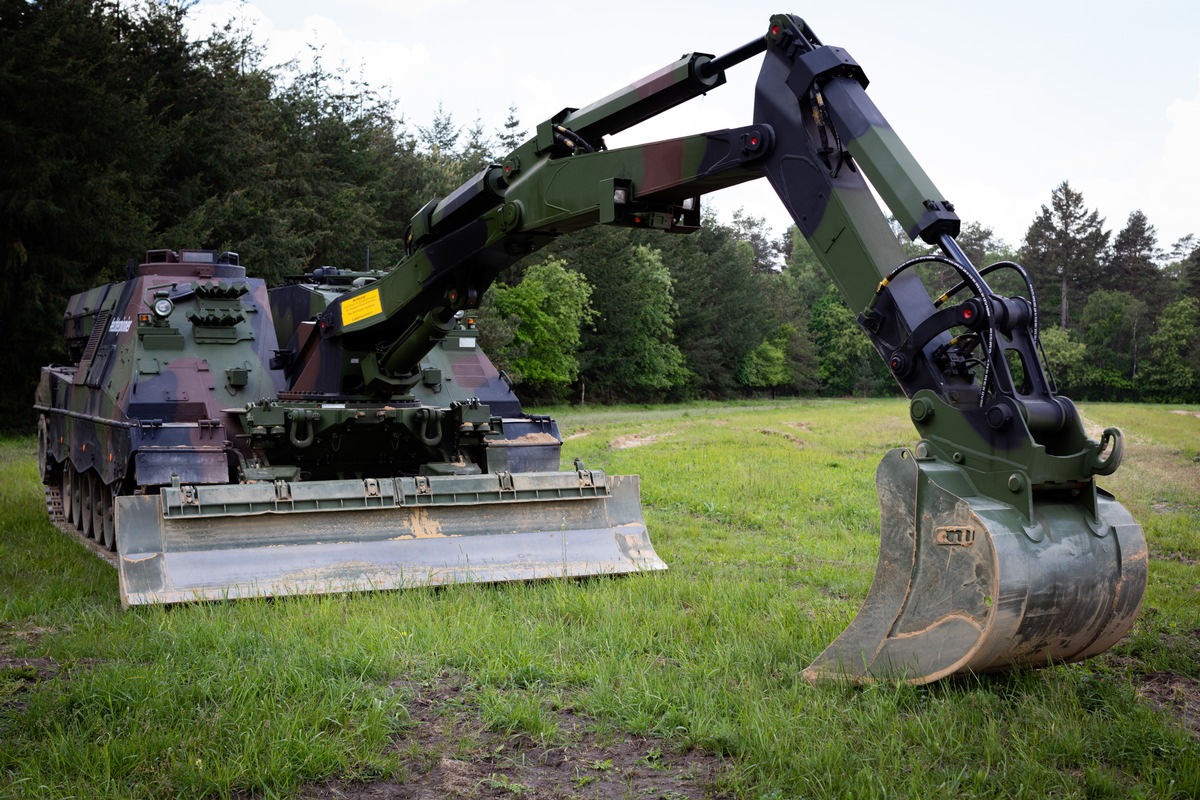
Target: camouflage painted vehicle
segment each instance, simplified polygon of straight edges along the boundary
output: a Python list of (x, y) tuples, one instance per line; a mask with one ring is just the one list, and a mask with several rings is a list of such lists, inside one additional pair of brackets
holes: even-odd
[[(909, 399), (920, 442), (885, 455), (877, 474), (883, 533), (876, 580), (858, 617), (805, 673), (814, 678), (935, 680), (948, 674), (1082, 659), (1112, 646), (1135, 620), (1145, 590), (1147, 553), (1142, 528), (1095, 482), (1120, 464), (1123, 437), (1113, 428), (1090, 440), (1071, 401), (1057, 394), (1041, 358), (1037, 297), (1024, 269), (1008, 261), (977, 269), (956, 242), (961, 220), (865, 93), (866, 73), (842, 48), (824, 46), (802, 19), (777, 14), (764, 35), (720, 57), (692, 53), (594, 104), (564, 110), (539, 125), (534, 138), (411, 218), (405, 259), (386, 273), (345, 273), (324, 268), (269, 293), (227, 254), (157, 251), (136, 277), (74, 298), (65, 320), (73, 364), (46, 368), (39, 394), (43, 472), (53, 513), (110, 547), (115, 529), (124, 601), (138, 603), (662, 569), (642, 522), (636, 479), (587, 470), (557, 472), (561, 440), (552, 420), (525, 416), (463, 321), (502, 270), (566, 233), (602, 223), (688, 234), (701, 224), (701, 195), (766, 176)], [(762, 54), (752, 124), (623, 149), (607, 149), (604, 138), (723, 85), (727, 68)], [(907, 234), (941, 252), (907, 260), (871, 191), (873, 187)], [(1000, 268), (1023, 278), (1027, 296), (1002, 297), (985, 278)], [(928, 288), (921, 266), (949, 269), (962, 280), (947, 292)]]
[(228, 483), (231, 478), (230, 456), (238, 452), (224, 407), (251, 398), (275, 396), (283, 387), (279, 374), (268, 368), (269, 357), (277, 345), (267, 308), (267, 289), (261, 280), (247, 278), (234, 253), (159, 250), (148, 253), (145, 264), (123, 282), (99, 287), (72, 297), (63, 319), (69, 364), (44, 367), (35, 400), (40, 415), (38, 438), (43, 481), (52, 489), (51, 512), (108, 551), (115, 550), (114, 499), (141, 490), (177, 484)]
[(72, 364), (44, 367), (37, 395), (40, 459), (51, 516), (103, 552), (119, 551), (122, 600), (129, 605), (245, 596), (341, 591), (472, 580), (502, 580), (666, 568), (648, 543), (635, 479), (609, 478), (599, 471), (558, 472), (561, 437), (553, 419), (524, 414), (514, 394), (478, 347), (469, 322), (459, 320), (422, 359), (412, 386), (404, 396), (327, 402), (287, 391), (279, 325), (287, 323), (300, 300), (317, 305), (380, 276), (325, 268), (269, 293), (261, 280), (248, 278), (235, 253), (153, 251), (129, 279), (72, 297), (65, 323)]

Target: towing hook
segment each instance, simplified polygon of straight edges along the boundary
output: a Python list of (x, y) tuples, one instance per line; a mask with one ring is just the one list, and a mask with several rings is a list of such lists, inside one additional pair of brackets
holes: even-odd
[[(1092, 472), (1096, 475), (1111, 475), (1119, 466), (1123, 456), (1123, 435), (1120, 429), (1113, 427), (1109, 427), (1104, 430), (1099, 444), (1093, 457)], [(1111, 448), (1106, 458), (1104, 454), (1111, 443)]]
[(432, 408), (422, 408), (417, 411), (418, 429), (417, 433), (422, 442), (427, 446), (432, 447), (439, 445), (443, 437), (443, 432), (441, 422), (441, 414)]
[(289, 432), (289, 440), (296, 448), (306, 448), (312, 445), (315, 439), (315, 429), (311, 421), (316, 415), (306, 411), (293, 410), (288, 415), (292, 422)]

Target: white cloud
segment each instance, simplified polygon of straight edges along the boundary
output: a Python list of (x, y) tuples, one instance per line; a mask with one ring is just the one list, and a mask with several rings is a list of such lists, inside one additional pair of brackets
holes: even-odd
[(447, 13), (463, 7), (463, 0), (340, 0), (345, 4), (351, 7), (363, 8), (374, 15), (378, 15), (402, 17), (419, 17), (441, 13)]
[(1190, 233), (1200, 233), (1200, 126), (1200, 88), (1190, 100), (1177, 99), (1168, 106), (1167, 115), (1171, 125), (1164, 143), (1162, 160), (1157, 171), (1157, 180), (1152, 186), (1152, 195), (1162, 199), (1158, 213), (1162, 228), (1171, 231), (1172, 240), (1162, 243), (1168, 245), (1181, 236)]

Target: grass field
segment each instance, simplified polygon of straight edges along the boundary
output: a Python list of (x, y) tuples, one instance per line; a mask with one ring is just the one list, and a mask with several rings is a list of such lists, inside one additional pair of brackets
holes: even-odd
[(1090, 425), (1121, 425), (1128, 437), (1124, 467), (1104, 482), (1145, 526), (1153, 557), (1143, 613), (1130, 636), (1108, 654), (1083, 664), (943, 681), (931, 686), (808, 684), (799, 673), (852, 619), (872, 580), (879, 539), (873, 471), (886, 450), (915, 440), (904, 403), (895, 401), (778, 402), (737, 405), (553, 410), (566, 436), (564, 464), (580, 456), (589, 467), (640, 475), (651, 537), (670, 571), (646, 576), (120, 610), (115, 571), (53, 528), (45, 517), (32, 437), (0, 441), (0, 797), (395, 797), (652, 798), (735, 797), (1200, 797), (1200, 410), (1093, 404), (1082, 409)]

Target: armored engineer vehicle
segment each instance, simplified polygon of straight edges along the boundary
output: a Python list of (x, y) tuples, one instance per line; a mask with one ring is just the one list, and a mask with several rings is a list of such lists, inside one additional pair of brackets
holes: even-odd
[[(124, 603), (136, 604), (664, 569), (643, 523), (637, 480), (583, 468), (558, 471), (561, 440), (553, 420), (527, 415), (478, 347), (466, 317), (500, 271), (564, 234), (601, 223), (688, 233), (701, 225), (700, 196), (748, 180), (766, 177), (820, 259), (907, 397), (920, 441), (885, 455), (877, 473), (882, 532), (877, 574), (861, 612), (805, 674), (925, 682), (950, 674), (1081, 659), (1109, 648), (1130, 628), (1139, 610), (1148, 574), (1143, 530), (1095, 480), (1117, 469), (1123, 449), (1119, 430), (1090, 440), (1072, 402), (1058, 394), (1041, 358), (1037, 296), (1025, 270), (1010, 261), (977, 268), (957, 244), (960, 219), (865, 93), (867, 75), (844, 49), (825, 45), (798, 16), (776, 15), (764, 35), (718, 58), (695, 52), (589, 106), (564, 109), (538, 125), (534, 137), (448, 195), (431, 201), (410, 220), (405, 258), (385, 273), (343, 273), (325, 267), (270, 291), (229, 253), (155, 250), (125, 281), (74, 296), (64, 319), (70, 364), (45, 367), (38, 393), (40, 463), (51, 513), (60, 523), (116, 553)], [(751, 124), (627, 148), (607, 149), (604, 138), (723, 85), (727, 68), (762, 55)], [(909, 235), (938, 249), (939, 254), (906, 259), (870, 188)], [(986, 281), (996, 269), (1014, 272), (1028, 288), (1021, 296), (1000, 296)], [(946, 292), (929, 290), (916, 266), (952, 269), (961, 282)]]

